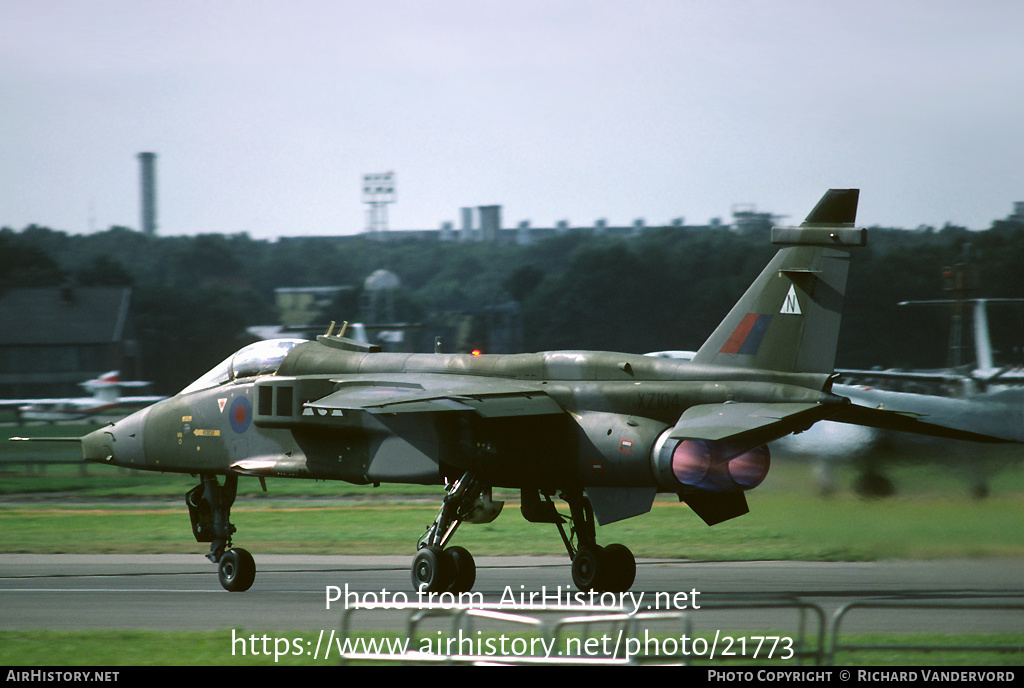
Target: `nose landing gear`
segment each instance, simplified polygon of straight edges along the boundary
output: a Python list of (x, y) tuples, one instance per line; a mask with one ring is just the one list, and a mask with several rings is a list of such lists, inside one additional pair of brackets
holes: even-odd
[(231, 592), (242, 592), (248, 590), (254, 582), (256, 571), (254, 559), (246, 549), (231, 547), (231, 536), (237, 529), (229, 522), (230, 512), (237, 492), (237, 476), (228, 474), (222, 487), (213, 475), (202, 475), (202, 483), (188, 492), (185, 500), (189, 511), (194, 536), (198, 542), (211, 542), (207, 558), (218, 565), (218, 577), (222, 587)]

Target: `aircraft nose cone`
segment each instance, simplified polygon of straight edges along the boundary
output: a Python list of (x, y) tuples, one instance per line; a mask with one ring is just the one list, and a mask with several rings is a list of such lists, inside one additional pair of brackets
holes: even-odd
[(81, 441), (84, 461), (99, 462), (104, 463), (113, 461), (113, 435), (110, 426), (89, 433), (84, 436)]
[(86, 435), (82, 439), (83, 458), (87, 461), (118, 464), (116, 465), (139, 467), (146, 464), (143, 441), (143, 430), (148, 409), (144, 409), (121, 420)]

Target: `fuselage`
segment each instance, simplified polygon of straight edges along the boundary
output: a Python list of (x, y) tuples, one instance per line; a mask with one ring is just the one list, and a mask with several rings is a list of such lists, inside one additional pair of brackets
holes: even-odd
[[(650, 458), (659, 437), (690, 407), (704, 404), (741, 403), (823, 403), (839, 399), (825, 391), (828, 376), (697, 365), (689, 362), (618, 353), (565, 351), (515, 355), (401, 354), (345, 350), (307, 341), (290, 349), (275, 370), (247, 377), (208, 375), (209, 380), (87, 436), (84, 442), (86, 458), (146, 470), (177, 472), (338, 479), (362, 484), (384, 482), (438, 483), (451, 473), (472, 468), (494, 485), (655, 485)], [(546, 400), (540, 411), (528, 407), (489, 418), (487, 408), (476, 413), (442, 410), (411, 413), (383, 409), (327, 411), (309, 407), (346, 385), (362, 385), (364, 399), (402, 385), (456, 390), (471, 383), (466, 399), (488, 393), (493, 383), (496, 397)], [(514, 381), (514, 392), (503, 394)]]

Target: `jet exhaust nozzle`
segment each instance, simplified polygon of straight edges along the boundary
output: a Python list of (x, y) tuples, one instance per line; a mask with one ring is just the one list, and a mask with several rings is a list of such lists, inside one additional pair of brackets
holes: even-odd
[(656, 444), (652, 457), (656, 474), (660, 486), (674, 490), (684, 486), (722, 492), (737, 492), (755, 488), (763, 482), (770, 468), (770, 453), (766, 444), (752, 448), (707, 440), (670, 438), (668, 430)]

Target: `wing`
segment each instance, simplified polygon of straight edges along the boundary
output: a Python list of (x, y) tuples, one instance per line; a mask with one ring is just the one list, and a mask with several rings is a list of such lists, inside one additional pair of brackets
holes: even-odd
[(564, 409), (536, 385), (510, 380), (487, 378), (470, 378), (458, 375), (431, 374), (412, 377), (403, 374), (399, 380), (386, 375), (379, 378), (336, 380), (336, 391), (317, 400), (306, 403), (305, 407), (317, 412), (348, 411), (362, 411), (377, 415), (459, 411), (472, 411), (483, 417), (500, 417), (557, 414), (564, 413)]
[[(232, 464), (231, 471), (251, 475), (330, 475), (355, 482), (400, 482), (435, 484), (440, 480), (439, 463), (451, 441), (435, 414), (476, 414), (484, 422), (526, 419), (524, 423), (551, 426), (542, 417), (560, 422), (555, 413), (569, 420), (568, 414), (536, 384), (500, 379), (461, 375), (395, 373), (368, 377), (344, 376), (309, 381), (292, 378), (269, 378), (256, 382), (257, 396), (253, 419), (255, 426), (293, 429), (316, 428), (316, 432), (303, 434), (299, 442), (305, 455), (284, 459), (276, 457), (252, 457)], [(332, 428), (342, 434), (331, 435)], [(303, 382), (316, 383), (302, 387)]]

